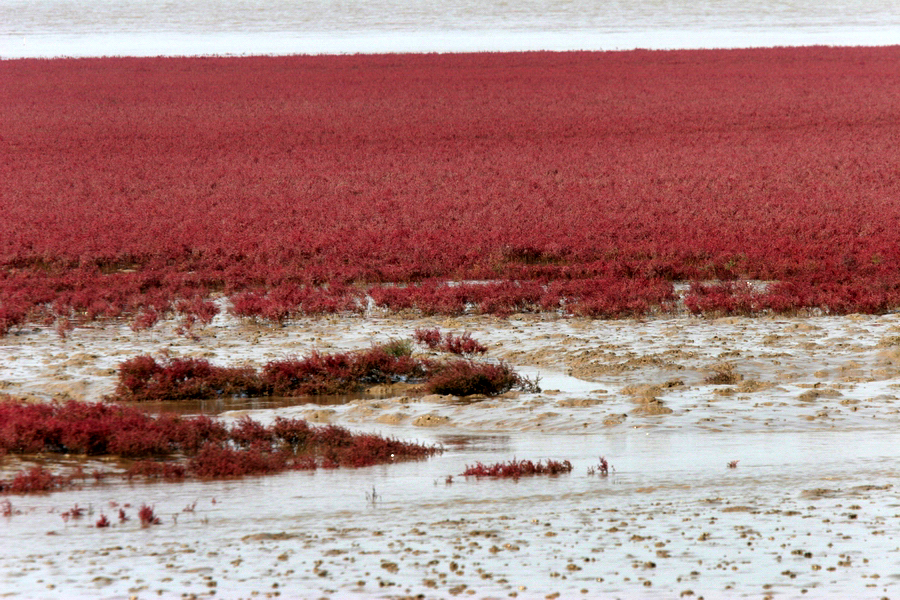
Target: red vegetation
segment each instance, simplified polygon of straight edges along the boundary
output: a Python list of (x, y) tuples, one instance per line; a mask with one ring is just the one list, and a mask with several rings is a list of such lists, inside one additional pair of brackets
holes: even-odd
[(540, 391), (537, 384), (519, 375), (508, 365), (502, 362), (497, 364), (479, 363), (464, 359), (436, 364), (429, 378), (425, 384), (425, 388), (429, 393), (462, 396), (478, 394), (490, 396), (501, 394), (516, 388), (523, 389), (527, 391)]
[(366, 385), (394, 382), (409, 379), (420, 379), (426, 376), (426, 364), (406, 354), (391, 353), (385, 346), (374, 346), (366, 350), (354, 352), (326, 354), (315, 352), (306, 357), (270, 362), (263, 367), (261, 379), (274, 395), (286, 396), (345, 393), (357, 390)]
[(120, 363), (115, 399), (127, 401), (150, 401), (213, 398), (219, 396), (261, 396), (268, 395), (291, 396), (346, 393), (356, 391), (367, 385), (425, 378), (428, 365), (405, 354), (401, 355), (391, 354), (385, 346), (375, 346), (369, 349), (355, 352), (323, 354), (315, 351), (305, 358), (292, 358), (268, 362), (259, 373), (251, 367), (231, 368), (213, 366), (207, 360), (190, 358), (157, 360), (145, 354)]
[[(122, 474), (129, 478), (137, 477), (178, 480), (190, 477), (215, 478), (274, 473), (290, 469), (310, 470), (320, 467), (361, 467), (401, 460), (418, 459), (440, 452), (440, 448), (353, 432), (337, 426), (313, 427), (301, 420), (279, 418), (269, 427), (245, 417), (229, 427), (205, 417), (151, 416), (131, 407), (77, 402), (32, 404), (7, 398), (0, 403), (0, 452), (20, 454), (49, 453), (85, 454), (115, 454), (137, 459)], [(55, 474), (37, 465), (8, 480), (0, 480), (0, 493), (25, 493), (53, 491), (71, 485), (79, 470), (65, 476)], [(119, 510), (119, 520), (127, 520), (124, 510)]]
[(514, 459), (508, 462), (485, 465), (479, 462), (472, 466), (466, 466), (463, 476), (506, 478), (517, 479), (522, 476), (543, 475), (554, 475), (571, 472), (572, 464), (567, 460), (561, 461), (547, 460), (546, 463), (539, 461), (535, 463), (529, 460), (518, 461)]
[(457, 335), (450, 333), (442, 334), (438, 328), (431, 329), (417, 329), (414, 333), (414, 339), (432, 350), (450, 353), (465, 356), (473, 356), (477, 354), (483, 354), (487, 351), (487, 347), (471, 337), (470, 333), (466, 332), (461, 335)]
[(0, 135), (7, 158), (0, 165), (0, 335), (30, 322), (80, 323), (126, 316), (139, 331), (167, 314), (181, 314), (186, 327), (212, 319), (211, 293), (228, 295), (235, 314), (281, 321), (294, 315), (364, 310), (366, 293), (385, 308), (430, 313), (548, 311), (611, 317), (675, 310), (672, 282), (777, 281), (767, 289), (694, 288), (687, 301), (693, 312), (790, 312), (814, 307), (830, 313), (881, 312), (900, 306), (898, 137), (900, 133), (900, 48), (809, 48), (699, 51), (211, 58), (127, 58), (0, 61)]
[(10, 480), (0, 480), (0, 493), (24, 494), (56, 491), (68, 487), (71, 483), (71, 477), (54, 474), (40, 466), (35, 466), (17, 474)]
[(161, 521), (159, 517), (155, 515), (153, 508), (147, 505), (142, 505), (139, 511), (139, 517), (142, 527), (148, 527), (152, 525), (157, 525), (161, 523)]
[(86, 510), (82, 507), (78, 507), (77, 502), (73, 507), (67, 511), (61, 513), (61, 518), (62, 517), (64, 521), (68, 521), (70, 518), (75, 519), (79, 519), (84, 516)]
[(124, 400), (146, 401), (163, 400), (178, 400), (196, 398), (209, 398), (221, 395), (264, 395), (267, 391), (253, 368), (227, 368), (214, 366), (204, 359), (184, 358), (159, 361), (149, 356), (144, 355), (122, 362), (119, 367), (119, 381), (116, 391), (117, 396)]
[(609, 475), (610, 466), (606, 458), (601, 456), (599, 459), (599, 464), (595, 466), (588, 467), (588, 475), (594, 475), (599, 471), (600, 476), (605, 477)]
[[(529, 391), (538, 391), (536, 383), (518, 375), (506, 363), (492, 364), (478, 363), (469, 359), (444, 362), (413, 358), (410, 341), (393, 340), (361, 351), (323, 354), (315, 351), (303, 358), (292, 358), (268, 362), (259, 373), (254, 368), (229, 368), (213, 366), (203, 359), (164, 359), (160, 362), (146, 354), (120, 363), (115, 400), (134, 401), (213, 398), (222, 395), (261, 396), (265, 395), (292, 396), (348, 393), (361, 390), (370, 385), (402, 381), (423, 382), (430, 393), (465, 395), (476, 394), (495, 395), (517, 388)], [(430, 347), (455, 354), (469, 356), (485, 352), (486, 348), (467, 333), (460, 336), (452, 334), (443, 335), (435, 329), (417, 331), (415, 337)], [(127, 432), (121, 432), (119, 444), (126, 447), (129, 441)]]

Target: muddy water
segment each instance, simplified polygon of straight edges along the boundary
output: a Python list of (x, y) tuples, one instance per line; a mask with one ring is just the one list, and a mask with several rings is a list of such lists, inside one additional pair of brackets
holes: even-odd
[[(247, 413), (262, 421), (290, 415), (445, 446), (445, 453), (422, 462), (218, 482), (142, 484), (113, 481), (47, 496), (9, 497), (14, 515), (0, 518), (0, 574), (5, 592), (20, 598), (159, 597), (215, 593), (215, 597), (397, 597), (598, 597), (897, 597), (900, 517), (895, 456), (900, 436), (896, 391), (900, 386), (900, 320), (899, 316), (786, 319), (699, 319), (684, 317), (609, 322), (520, 316), (511, 318), (405, 319), (377, 316), (302, 320), (275, 328), (242, 323), (222, 314), (193, 340), (175, 335), (176, 323), (164, 323), (148, 333), (133, 334), (125, 325), (75, 331), (66, 341), (49, 331), (26, 329), (4, 339), (0, 352), (0, 383), (6, 392), (30, 397), (98, 399), (113, 390), (117, 363), (142, 352), (205, 357), (215, 363), (261, 365), (271, 359), (311, 351), (359, 348), (428, 327), (470, 333), (491, 348), (486, 359), (510, 361), (528, 376), (540, 376), (543, 392), (478, 399), (415, 395), (401, 388), (373, 390), (381, 397), (350, 398), (333, 405), (262, 406), (254, 403), (208, 407), (230, 420)], [(569, 459), (575, 466), (571, 474), (510, 482), (460, 477), (466, 465), (514, 459)], [(163, 524), (141, 529), (136, 512), (143, 502), (154, 507)], [(607, 478), (589, 471), (604, 455), (615, 469)], [(94, 512), (78, 521), (60, 517), (76, 504)], [(114, 524), (103, 530), (93, 526), (102, 511)], [(122, 506), (131, 520), (120, 524), (116, 515)], [(7, 457), (3, 470), (18, 466)]]

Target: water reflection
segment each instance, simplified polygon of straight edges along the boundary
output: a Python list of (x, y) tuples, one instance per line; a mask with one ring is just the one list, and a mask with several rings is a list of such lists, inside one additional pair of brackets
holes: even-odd
[(285, 408), (307, 405), (322, 406), (337, 406), (360, 400), (377, 400), (391, 397), (389, 393), (382, 394), (372, 393), (356, 393), (354, 394), (282, 397), (278, 396), (248, 397), (223, 397), (212, 399), (204, 399), (152, 402), (126, 403), (121, 404), (134, 407), (153, 414), (168, 413), (183, 415), (205, 415), (214, 416), (233, 411), (266, 410)]

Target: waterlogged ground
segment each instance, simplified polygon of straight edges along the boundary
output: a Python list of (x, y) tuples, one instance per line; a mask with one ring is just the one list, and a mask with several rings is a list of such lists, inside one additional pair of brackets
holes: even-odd
[[(900, 521), (895, 454), (900, 438), (897, 391), (900, 386), (900, 316), (699, 319), (686, 316), (616, 321), (519, 317), (510, 318), (406, 319), (378, 316), (303, 320), (279, 327), (242, 323), (222, 314), (193, 340), (174, 334), (175, 322), (136, 335), (126, 326), (76, 330), (64, 341), (51, 330), (27, 329), (0, 340), (0, 383), (6, 393), (37, 398), (64, 397), (95, 400), (112, 391), (116, 364), (141, 352), (204, 357), (218, 364), (253, 364), (315, 349), (342, 351), (412, 334), (420, 326), (471, 334), (491, 348), (487, 359), (505, 359), (530, 376), (540, 376), (543, 392), (482, 400), (420, 395), (407, 388), (384, 388), (346, 402), (262, 408), (268, 401), (246, 399), (205, 403), (188, 409), (269, 421), (280, 414), (444, 445), (446, 452), (428, 461), (227, 481), (150, 485), (108, 480), (79, 490), (43, 496), (9, 496), (13, 515), (0, 518), (0, 580), (7, 596), (25, 598), (236, 597), (556, 597), (900, 597)], [(515, 459), (569, 459), (575, 467), (568, 475), (505, 482), (461, 477), (466, 465)], [(142, 504), (152, 505), (163, 523), (142, 529), (136, 514)], [(61, 518), (75, 503), (93, 513), (78, 519)], [(614, 469), (607, 478), (592, 470), (603, 455)], [(102, 512), (113, 524), (107, 529), (93, 526)], [(2, 470), (21, 469), (22, 463), (6, 458)], [(119, 508), (131, 519), (119, 523)]]

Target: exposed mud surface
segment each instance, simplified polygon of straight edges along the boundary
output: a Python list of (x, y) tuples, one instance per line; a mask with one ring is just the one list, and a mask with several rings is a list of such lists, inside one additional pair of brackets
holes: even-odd
[[(205, 357), (217, 364), (260, 366), (270, 359), (317, 350), (350, 350), (433, 326), (456, 332), (468, 331), (490, 348), (487, 358), (507, 360), (527, 376), (541, 376), (541, 394), (511, 393), (495, 399), (424, 395), (413, 386), (385, 386), (362, 396), (313, 402), (270, 399), (217, 400), (181, 407), (189, 412), (221, 413), (226, 420), (245, 414), (266, 422), (282, 414), (446, 446), (446, 453), (423, 462), (226, 481), (167, 484), (89, 483), (81, 490), (42, 496), (8, 497), (10, 516), (0, 517), (0, 577), (9, 596), (27, 598), (203, 597), (521, 597), (894, 597), (900, 595), (900, 512), (895, 455), (900, 433), (900, 316), (698, 320), (690, 317), (619, 321), (516, 317), (506, 320), (472, 317), (456, 319), (344, 318), (302, 320), (283, 327), (248, 325), (222, 315), (193, 340), (176, 336), (174, 322), (137, 335), (125, 326), (77, 330), (64, 341), (50, 330), (23, 330), (0, 340), (1, 391), (20, 396), (97, 400), (114, 389), (116, 364), (143, 352)], [(576, 468), (568, 475), (504, 481), (460, 477), (466, 465), (514, 459), (569, 459)], [(163, 523), (142, 529), (136, 511), (143, 504), (153, 505)], [(78, 520), (61, 518), (76, 503), (92, 512)], [(605, 478), (594, 470), (602, 454), (615, 470)], [(5, 457), (3, 471), (21, 468), (23, 460)], [(95, 528), (101, 512), (109, 517), (112, 527)], [(131, 519), (118, 521), (120, 507)]]
[[(541, 378), (542, 394), (508, 394), (502, 398), (461, 400), (451, 397), (423, 396), (416, 386), (379, 386), (356, 398), (319, 398), (316, 404), (332, 404), (326, 409), (306, 405), (285, 411), (319, 421), (361, 424), (389, 421), (399, 425), (417, 421), (430, 425), (437, 419), (467, 431), (516, 431), (597, 432), (607, 429), (609, 419), (631, 427), (694, 429), (869, 428), (871, 418), (883, 425), (900, 421), (900, 317), (892, 315), (793, 319), (739, 318), (708, 320), (687, 317), (614, 321), (526, 318), (503, 320), (480, 317), (446, 319), (334, 318), (299, 321), (284, 327), (250, 325), (221, 316), (193, 340), (174, 334), (174, 324), (164, 324), (147, 333), (135, 334), (125, 326), (78, 330), (64, 341), (50, 330), (24, 330), (0, 340), (0, 389), (10, 395), (98, 400), (115, 388), (115, 367), (125, 359), (144, 353), (204, 357), (217, 364), (261, 366), (270, 360), (313, 351), (342, 351), (411, 335), (416, 328), (436, 326), (446, 330), (468, 331), (491, 348), (487, 358), (506, 360), (528, 376)], [(188, 411), (215, 411), (295, 405), (298, 400), (236, 399), (188, 405)]]

